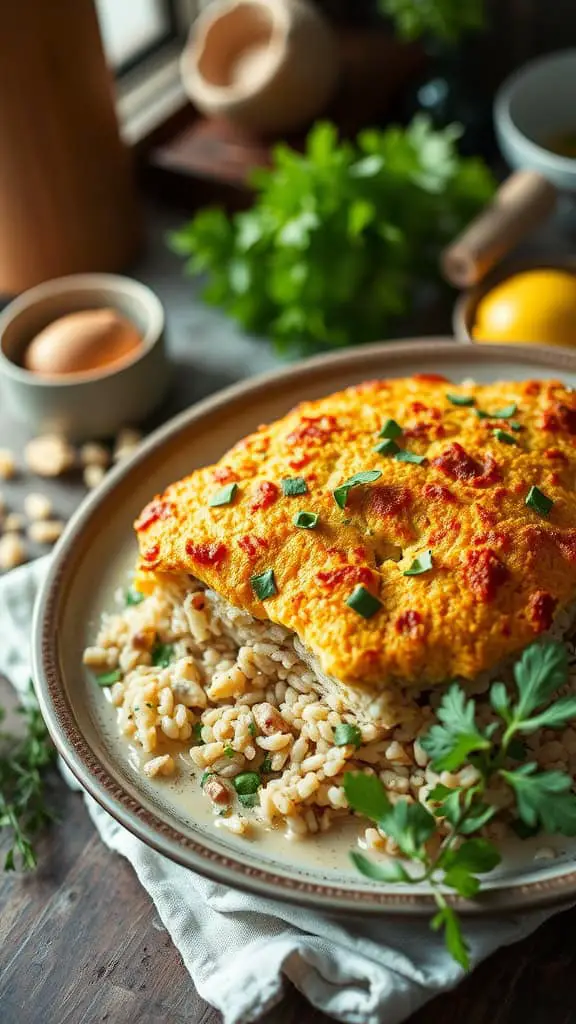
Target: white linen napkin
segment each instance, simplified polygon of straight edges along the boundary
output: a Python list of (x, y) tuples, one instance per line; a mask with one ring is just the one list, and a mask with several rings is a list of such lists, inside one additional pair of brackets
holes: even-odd
[[(205, 879), (154, 852), (118, 824), (85, 792), (86, 807), (103, 841), (129, 860), (150, 896), (201, 996), (222, 1012), (225, 1024), (246, 1024), (257, 1019), (282, 998), (288, 978), (314, 1006), (346, 1024), (398, 1024), (433, 996), (456, 985), (464, 974), (444, 950), (442, 940), (428, 929), (426, 921), (376, 919), (343, 921), (305, 909), (242, 893)], [(48, 563), (44, 558), (0, 577), (0, 671), (23, 693), (29, 677), (28, 646), (32, 604)], [(465, 928), (474, 966), (500, 946), (519, 940), (537, 928), (552, 912), (535, 911), (524, 914), (466, 922)], [(64, 765), (60, 765), (68, 784), (79, 788)]]

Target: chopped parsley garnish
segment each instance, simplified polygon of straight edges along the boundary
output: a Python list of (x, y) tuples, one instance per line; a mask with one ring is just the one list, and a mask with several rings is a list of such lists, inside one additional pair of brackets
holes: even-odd
[(202, 775), (200, 780), (200, 784), (201, 788), (203, 788), (208, 778), (215, 774), (215, 773), (208, 770), (204, 771)]
[(250, 581), (253, 591), (262, 602), (278, 593), (273, 569), (269, 569), (260, 574), (250, 577)]
[(409, 568), (403, 572), (403, 576), (415, 576), (425, 573), (433, 568), (433, 562), (431, 549), (421, 555), (415, 558)]
[(511, 429), (515, 431), (519, 431), (523, 429), (521, 424), (519, 421), (515, 420), (510, 420), (509, 425)]
[(553, 500), (546, 495), (536, 486), (532, 486), (529, 491), (525, 500), (525, 504), (539, 514), (544, 517), (548, 516), (554, 504)]
[(203, 740), (202, 735), (202, 729), (203, 727), (201, 722), (198, 722), (193, 725), (192, 734), (195, 740), (197, 745), (203, 745), (205, 741)]
[(235, 752), (233, 748), (230, 744), (229, 744), (224, 747), (224, 755), (228, 758), (232, 758), (235, 756)]
[(468, 407), (475, 405), (476, 399), (472, 396), (452, 394), (447, 392), (446, 397), (449, 402), (455, 406)]
[(501, 429), (498, 428), (493, 430), (493, 435), (496, 439), (502, 443), (509, 445), (517, 445), (518, 443), (517, 439), (512, 435)]
[(515, 415), (518, 407), (516, 403), (510, 403), (510, 404), (500, 409), (490, 412), (476, 408), (475, 412), (478, 418), (485, 419), (508, 419)]
[(238, 484), (234, 482), (224, 486), (213, 494), (209, 502), (209, 506), (212, 507), (224, 506), (229, 504), (233, 501), (238, 489)]
[(334, 727), (334, 746), (343, 746), (352, 745), (357, 748), (361, 746), (362, 740), (360, 729), (355, 725), (344, 723), (340, 723)]
[(281, 483), (282, 491), (284, 496), (293, 496), (302, 495), (308, 493), (308, 489), (305, 479), (302, 477), (292, 477), (290, 478), (282, 478)]
[(384, 423), (378, 435), (378, 436), (383, 438), (394, 439), (400, 436), (403, 432), (402, 428), (394, 419), (387, 419)]
[(380, 470), (369, 470), (359, 472), (346, 480), (346, 481), (333, 491), (333, 495), (337, 505), (341, 508), (345, 508), (348, 499), (349, 491), (354, 487), (373, 482), (380, 478), (382, 474)]
[(375, 615), (382, 607), (380, 600), (376, 597), (362, 585), (358, 584), (344, 603), (362, 617), (368, 619)]
[(261, 779), (259, 774), (255, 772), (249, 771), (240, 773), (232, 780), (234, 788), (239, 795), (244, 795), (255, 794), (261, 784)]
[(108, 687), (122, 680), (122, 672), (119, 670), (114, 670), (109, 672), (97, 675), (96, 680), (99, 686), (104, 687)]
[(136, 590), (134, 587), (130, 587), (126, 592), (125, 597), (125, 602), (126, 606), (136, 606), (140, 604), (145, 599), (145, 595)]
[(304, 529), (314, 529), (318, 523), (319, 517), (318, 513), (313, 513), (302, 510), (297, 513), (293, 520), (293, 526)]
[(257, 734), (257, 729), (256, 725), (254, 721), (251, 721), (248, 726), (248, 731), (250, 735), (250, 736), (254, 738)]
[(261, 775), (268, 774), (272, 772), (272, 768), (271, 759), (269, 755), (267, 755), (261, 765), (260, 770)]
[(245, 807), (249, 808), (253, 808), (259, 801), (257, 793), (249, 793), (247, 794), (238, 794), (238, 798), (240, 803)]
[(397, 454), (401, 450), (395, 441), (390, 439), (381, 442), (374, 447), (374, 451), (385, 456), (392, 456)]
[(418, 455), (409, 451), (403, 450), (399, 450), (394, 457), (396, 461), (406, 463), (421, 464), (426, 461), (426, 456), (422, 455)]
[(174, 645), (159, 642), (154, 645), (151, 653), (152, 661), (152, 665), (162, 668), (168, 667), (174, 658)]

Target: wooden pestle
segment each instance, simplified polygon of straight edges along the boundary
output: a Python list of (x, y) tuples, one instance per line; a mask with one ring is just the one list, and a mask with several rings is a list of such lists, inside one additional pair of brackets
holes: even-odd
[(440, 259), (442, 274), (448, 282), (458, 288), (466, 288), (477, 284), (494, 265), (527, 234), (550, 214), (555, 206), (557, 190), (548, 180), (535, 171), (525, 170), (513, 173), (501, 186), (491, 202), (454, 242), (443, 251)]

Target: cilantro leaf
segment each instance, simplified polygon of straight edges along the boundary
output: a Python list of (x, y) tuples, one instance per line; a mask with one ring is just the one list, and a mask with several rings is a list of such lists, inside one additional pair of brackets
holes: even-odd
[(509, 713), (510, 699), (505, 684), (501, 682), (494, 682), (490, 688), (489, 695), (491, 705), (494, 711), (507, 722), (511, 719)]
[(390, 838), (394, 839), (403, 853), (410, 858), (421, 859), (424, 854), (423, 846), (434, 833), (437, 826), (434, 816), (420, 803), (410, 803), (404, 799), (400, 799), (396, 804), (390, 805), (390, 809), (384, 817), (378, 822), (379, 826)]
[(344, 776), (343, 785), (345, 794), (350, 808), (358, 813), (362, 814), (378, 824), (390, 812), (392, 806), (380, 780), (376, 775), (368, 775), (358, 772), (347, 772)]
[(384, 882), (388, 883), (393, 882), (408, 882), (412, 881), (410, 876), (400, 861), (396, 859), (391, 859), (387, 861), (375, 862), (370, 860), (362, 854), (355, 851), (351, 851), (350, 856), (352, 861), (356, 867), (364, 876), (376, 881)]
[(501, 857), (495, 845), (486, 839), (480, 838), (474, 838), (465, 841), (456, 849), (451, 849), (446, 852), (442, 860), (442, 864), (446, 869), (454, 867), (476, 874), (491, 872), (501, 861)]
[(464, 867), (456, 865), (446, 871), (443, 879), (443, 883), (456, 891), (460, 895), (466, 898), (473, 898), (478, 892), (480, 888), (480, 881)]
[(539, 772), (536, 764), (530, 763), (511, 771), (501, 770), (500, 774), (514, 790), (519, 818), (531, 829), (539, 825), (548, 833), (557, 833), (567, 836), (576, 836), (576, 796), (572, 791), (572, 778), (566, 774), (556, 770)]
[(567, 696), (560, 699), (536, 715), (522, 722), (518, 723), (517, 728), (524, 733), (531, 733), (541, 728), (562, 728), (570, 721), (576, 717), (576, 697), (571, 696)]
[(419, 741), (432, 760), (432, 770), (437, 771), (455, 771), (464, 764), (471, 752), (490, 749), (490, 741), (478, 729), (475, 722), (475, 702), (471, 699), (467, 700), (464, 691), (454, 683), (443, 697), (437, 715), (442, 725), (434, 725)]
[(566, 682), (568, 670), (567, 652), (564, 644), (556, 641), (551, 641), (544, 643), (534, 643), (527, 647), (514, 667), (514, 676), (519, 692), (519, 698), (515, 711), (515, 719), (524, 720), (537, 708), (551, 698), (552, 694)]
[(432, 919), (430, 926), (436, 932), (443, 928), (446, 947), (456, 962), (466, 970), (470, 968), (469, 953), (468, 948), (464, 940), (458, 918), (453, 908), (448, 905), (438, 893), (437, 900), (443, 900), (437, 913)]

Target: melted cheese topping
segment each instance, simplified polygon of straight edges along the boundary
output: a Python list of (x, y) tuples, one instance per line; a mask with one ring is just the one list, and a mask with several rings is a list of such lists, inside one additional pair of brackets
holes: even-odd
[[(455, 677), (471, 678), (522, 647), (551, 625), (556, 610), (576, 596), (576, 396), (558, 381), (452, 385), (439, 376), (423, 375), (405, 379), (373, 381), (303, 405), (236, 444), (216, 465), (201, 469), (171, 486), (148, 505), (136, 523), (141, 555), (141, 587), (150, 573), (183, 571), (195, 575), (234, 605), (293, 630), (325, 674), (348, 686), (381, 690), (398, 685), (421, 688)], [(389, 417), (403, 427), (396, 446), (426, 458), (418, 465), (376, 452), (382, 425)], [(382, 606), (367, 619), (345, 603), (359, 584), (380, 600)], [(378, 480), (351, 488), (344, 510), (337, 505), (333, 491), (354, 474), (369, 470), (381, 471)], [(546, 517), (525, 505), (530, 486), (536, 486), (555, 503)], [(277, 593), (261, 601), (250, 578), (272, 568)], [(431, 550), (433, 569), (419, 575), (403, 575), (416, 558)], [(284, 496), (281, 480), (297, 476), (305, 479), (307, 494)], [(217, 490), (230, 483), (238, 485), (231, 503), (216, 507), (208, 503)], [(315, 529), (297, 529), (293, 519), (300, 510), (319, 515)], [(474, 405), (454, 404), (447, 396), (474, 399)]]

